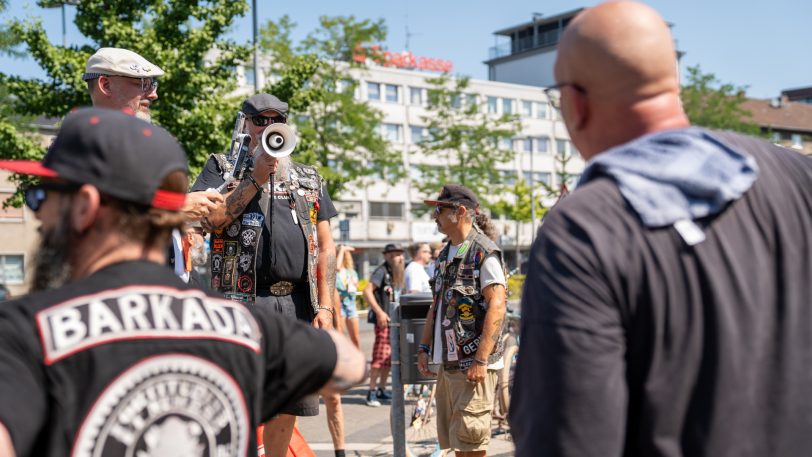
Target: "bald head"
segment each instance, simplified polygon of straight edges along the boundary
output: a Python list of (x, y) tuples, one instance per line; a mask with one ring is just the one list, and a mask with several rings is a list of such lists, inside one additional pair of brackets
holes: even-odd
[[(582, 90), (577, 97), (585, 97), (580, 106), (573, 106), (570, 113), (565, 113), (565, 120), (576, 143), (579, 129), (590, 123), (595, 133), (615, 129), (602, 139), (610, 143), (625, 142), (639, 134), (648, 133), (656, 126), (647, 125), (651, 122), (658, 124), (666, 117), (671, 117), (673, 122), (676, 118), (685, 119), (680, 106), (676, 56), (669, 28), (662, 18), (649, 6), (629, 1), (612, 1), (585, 10), (568, 25), (559, 43), (555, 74), (558, 82), (574, 84)], [(587, 145), (588, 149), (611, 147), (615, 144)], [(594, 143), (597, 138), (581, 138)], [(580, 132), (588, 136), (590, 132)]]

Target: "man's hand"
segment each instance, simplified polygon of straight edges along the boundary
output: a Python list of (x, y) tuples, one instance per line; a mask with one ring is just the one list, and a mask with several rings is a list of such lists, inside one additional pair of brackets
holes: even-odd
[(182, 211), (188, 220), (198, 220), (209, 215), (216, 207), (224, 202), (224, 197), (218, 191), (203, 191), (199, 192), (193, 192), (186, 195), (186, 199)]
[(312, 323), (314, 327), (322, 329), (333, 329), (333, 317), (329, 310), (325, 309), (320, 309), (316, 315)]
[(376, 319), (377, 323), (376, 324), (379, 328), (383, 328), (388, 326), (390, 321), (390, 318), (388, 314), (382, 311), (377, 313), (376, 314)]
[(268, 181), (270, 176), (276, 172), (279, 160), (260, 150), (254, 155), (254, 167), (252, 173), (252, 175), (259, 185), (263, 185)]
[(437, 375), (431, 371), (428, 367), (428, 354), (425, 352), (419, 352), (417, 358), (417, 367), (420, 374), (427, 377), (436, 377)]
[(466, 373), (468, 382), (474, 384), (478, 383), (483, 381), (487, 372), (487, 366), (474, 362), (469, 368)]

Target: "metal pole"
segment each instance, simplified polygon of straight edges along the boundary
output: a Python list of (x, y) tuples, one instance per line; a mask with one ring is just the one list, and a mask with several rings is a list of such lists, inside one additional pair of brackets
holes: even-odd
[(391, 365), (392, 389), (392, 403), (390, 411), (390, 423), (393, 440), (393, 453), (394, 457), (406, 457), (405, 425), (405, 409), (403, 387), (401, 377), (400, 339), (399, 337), (401, 326), (400, 312), (401, 308), (400, 303), (394, 303), (390, 310), (390, 325)]
[(62, 23), (62, 46), (65, 47), (67, 46), (66, 31), (66, 7), (65, 3), (61, 3)]
[(253, 33), (253, 44), (254, 86), (255, 92), (259, 92), (259, 87), (258, 50), (257, 42), (258, 30), (257, 13), (256, 0), (252, 0)]

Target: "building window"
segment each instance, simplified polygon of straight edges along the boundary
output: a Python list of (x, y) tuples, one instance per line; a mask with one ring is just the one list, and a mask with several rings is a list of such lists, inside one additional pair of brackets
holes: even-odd
[(462, 107), (462, 99), (461, 95), (457, 94), (453, 94), (451, 100), (451, 106), (455, 109), (461, 109)]
[(502, 99), (502, 110), (503, 114), (508, 115), (513, 114), (513, 100), (511, 99), (506, 98)]
[(556, 153), (559, 155), (566, 156), (567, 152), (567, 147), (568, 141), (566, 140), (557, 139), (556, 142)]
[(2, 203), (4, 203), (14, 195), (14, 193), (9, 191), (0, 191), (0, 220), (9, 221), (22, 221), (24, 215), (22, 207), (16, 208), (10, 206), (4, 209), (2, 207)]
[(386, 101), (390, 103), (398, 103), (399, 99), (399, 95), (398, 86), (394, 85), (387, 84), (385, 85), (386, 97)]
[(368, 82), (367, 85), (367, 100), (379, 101), (381, 100), (380, 83)]
[(791, 147), (797, 149), (801, 149), (803, 146), (802, 139), (802, 135), (800, 134), (792, 134), (791, 137)]
[(548, 117), (548, 104), (545, 102), (537, 102), (535, 103), (536, 107), (536, 118), (541, 119), (547, 119)]
[(370, 218), (387, 219), (403, 219), (404, 204), (395, 202), (371, 202), (369, 204), (369, 208)]
[(515, 185), (516, 181), (516, 172), (512, 170), (499, 170), (501, 176), (504, 183), (505, 184), (510, 186)]
[(6, 254), (4, 255), (0, 255), (0, 283), (5, 284), (24, 284), (24, 269), (23, 254)]
[(418, 87), (409, 87), (410, 99), (410, 104), (417, 106), (423, 106), (423, 89)]
[(466, 97), (466, 107), (477, 106), (477, 95), (475, 94), (466, 94), (465, 99)]
[(513, 145), (513, 141), (509, 138), (501, 138), (500, 141), (501, 149), (509, 150), (513, 151), (514, 150)]
[(551, 175), (549, 172), (524, 172), (523, 176), (525, 180), (529, 185), (533, 185), (541, 183), (548, 185), (550, 185)]
[(498, 101), (497, 97), (488, 96), (487, 99), (487, 112), (490, 114), (497, 114), (498, 110)]
[(254, 69), (255, 68), (246, 66), (245, 68), (244, 66), (244, 73), (245, 81), (247, 86), (254, 86), (255, 84)]
[(523, 100), (521, 103), (521, 116), (525, 118), (530, 118), (532, 117), (532, 113), (533, 103), (530, 101)]
[(384, 123), (382, 126), (383, 132), (382, 134), (386, 140), (394, 143), (398, 143), (402, 142), (402, 126), (399, 124), (393, 124)]
[(771, 141), (774, 143), (779, 143), (781, 140), (781, 136), (780, 132), (773, 131), (771, 137)]
[(412, 144), (417, 144), (427, 139), (428, 133), (427, 129), (425, 127), (417, 126), (410, 126), (410, 140)]
[(515, 149), (521, 152), (529, 153), (532, 152), (532, 145), (533, 141), (532, 138), (522, 138), (520, 139), (516, 139), (515, 142), (518, 147)]
[(537, 137), (535, 140), (535, 151), (544, 154), (549, 154), (549, 137)]

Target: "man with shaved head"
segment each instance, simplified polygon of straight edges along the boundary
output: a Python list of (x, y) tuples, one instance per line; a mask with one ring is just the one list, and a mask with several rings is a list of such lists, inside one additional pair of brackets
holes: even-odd
[(600, 4), (577, 15), (561, 37), (555, 69), (556, 86), (551, 89), (573, 141), (588, 163), (577, 189), (550, 212), (532, 248), (522, 307), (522, 340), (510, 415), (518, 456), (734, 456), (807, 455), (812, 447), (812, 250), (812, 159), (754, 138), (690, 126), (680, 102), (675, 50), (667, 25), (653, 9), (638, 3), (620, 1)]

